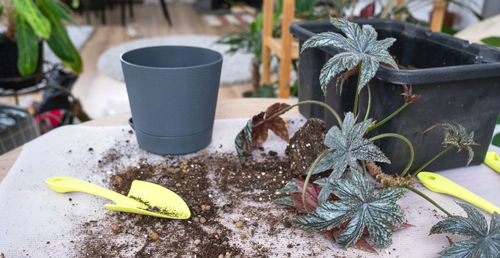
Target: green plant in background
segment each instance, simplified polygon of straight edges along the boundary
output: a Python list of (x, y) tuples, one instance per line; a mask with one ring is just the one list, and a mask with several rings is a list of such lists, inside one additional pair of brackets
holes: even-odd
[(252, 94), (252, 97), (265, 98), (275, 98), (277, 97), (275, 92), (276, 90), (276, 88), (275, 83), (273, 83), (268, 85), (264, 84), (260, 85), (258, 90)]
[[(341, 245), (347, 247), (352, 246), (370, 251), (375, 251), (371, 245), (378, 247), (386, 247), (392, 243), (392, 231), (402, 226), (404, 216), (401, 208), (396, 202), (409, 190), (428, 201), (454, 220), (459, 220), (430, 198), (411, 186), (418, 181), (414, 177), (424, 168), (436, 160), (444, 153), (452, 148), (465, 149), (469, 152), (469, 163), (472, 157), (473, 132), (469, 133), (459, 124), (443, 123), (430, 127), (442, 126), (445, 130), (443, 145), (444, 149), (414, 172), (408, 173), (413, 163), (414, 151), (411, 142), (404, 136), (394, 133), (386, 133), (366, 138), (368, 132), (390, 120), (410, 104), (416, 102), (420, 96), (412, 93), (411, 87), (404, 86), (403, 96), (405, 100), (404, 104), (386, 118), (375, 124), (368, 117), (370, 106), (369, 104), (364, 118), (353, 112), (348, 112), (343, 121), (334, 109), (322, 102), (314, 101), (303, 101), (291, 106), (281, 103), (276, 103), (263, 112), (253, 117), (235, 138), (236, 149), (239, 155), (251, 155), (252, 150), (262, 146), (267, 137), (267, 130), (271, 130), (286, 141), (288, 132), (280, 115), (297, 106), (307, 104), (317, 104), (327, 109), (335, 118), (338, 124), (329, 129), (325, 136), (324, 145), (328, 148), (321, 152), (307, 170), (305, 181), (295, 180), (279, 191), (291, 195), (277, 199), (277, 203), (292, 206), (305, 215), (293, 222), (300, 227), (308, 230), (322, 232)], [(331, 79), (344, 73), (349, 75), (358, 73), (357, 93), (366, 87), (370, 103), (370, 94), (368, 82), (374, 77), (380, 62), (387, 63), (397, 69), (396, 64), (387, 51), (395, 39), (376, 40), (378, 33), (369, 25), (360, 26), (343, 19), (331, 18), (332, 24), (343, 32), (347, 37), (331, 32), (316, 35), (304, 43), (303, 48), (335, 45), (345, 51), (332, 57), (324, 66), (320, 76), (323, 92)], [(410, 151), (407, 166), (396, 176), (385, 174), (373, 162), (391, 162), (373, 142), (389, 137), (396, 138), (406, 143)], [(329, 176), (318, 179), (312, 184), (308, 182), (313, 174), (319, 175), (329, 171)], [(367, 178), (367, 173), (385, 188), (376, 192), (374, 183)], [(474, 228), (485, 227), (480, 220), (473, 220), (468, 223)], [(478, 245), (474, 247), (477, 252), (488, 252), (486, 245)], [(482, 241), (478, 235), (489, 238), (482, 231), (474, 236), (475, 243)], [(356, 93), (354, 109), (358, 106)], [(444, 226), (441, 232), (447, 232)], [(456, 227), (460, 228), (459, 224), (455, 223)]]
[(24, 76), (31, 74), (36, 70), (38, 62), (38, 42), (39, 38), (45, 40), (54, 53), (59, 57), (64, 65), (70, 68), (73, 72), (78, 73), (82, 70), (82, 61), (80, 56), (70, 39), (67, 32), (63, 20), (76, 25), (69, 15), (71, 11), (66, 5), (57, 0), (0, 0), (0, 5), (3, 9), (3, 13), (7, 16), (7, 30), (5, 34), (10, 40), (17, 42), (18, 52), (18, 60), (17, 64), (20, 74)]
[(237, 32), (231, 32), (220, 38), (216, 43), (221, 44), (229, 45), (230, 49), (225, 53), (232, 54), (239, 52), (248, 53), (253, 55), (252, 62), (252, 85), (255, 93), (259, 90), (260, 82), (260, 67), (262, 52), (262, 32), (263, 16), (260, 12), (257, 17), (256, 21), (252, 22), (249, 29), (243, 29)]
[[(492, 144), (496, 146), (500, 147), (500, 133), (496, 133), (498, 134), (495, 134), (492, 140)], [(497, 123), (496, 128), (500, 127), (500, 114), (497, 119)]]
[(490, 36), (492, 37), (488, 37), (481, 39), (481, 42), (489, 46), (496, 47), (500, 47), (500, 37), (496, 36)]

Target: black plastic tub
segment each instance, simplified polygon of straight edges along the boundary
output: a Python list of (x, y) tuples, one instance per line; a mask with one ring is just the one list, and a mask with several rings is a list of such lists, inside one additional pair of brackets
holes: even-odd
[[(474, 147), (475, 157), (471, 164), (476, 165), (482, 163), (490, 142), (500, 108), (500, 51), (494, 48), (468, 42), (442, 33), (433, 33), (428, 29), (400, 21), (371, 19), (354, 21), (361, 24), (370, 24), (377, 30), (379, 39), (393, 37), (397, 40), (389, 50), (400, 66), (405, 67), (399, 70), (381, 66), (373, 80), (369, 83), (372, 95), (372, 105), (369, 117), (380, 122), (404, 103), (402, 84), (413, 85), (413, 94), (421, 94), (420, 100), (411, 104), (397, 116), (384, 125), (371, 132), (373, 134), (392, 132), (402, 134), (412, 142), (415, 152), (414, 169), (419, 167), (442, 150), (441, 143), (444, 135), (442, 129), (436, 128), (424, 134), (425, 130), (434, 124), (443, 122), (460, 123), (469, 131), (475, 131), (475, 141), (481, 145)], [(319, 78), (320, 70), (328, 59), (341, 51), (333, 47), (325, 47), (305, 50), (299, 57), (299, 100), (311, 99), (324, 101), (336, 109), (341, 115), (353, 109), (354, 96), (356, 85), (357, 75), (353, 76), (345, 83), (341, 95), (337, 92), (333, 79), (325, 97), (320, 88)], [(376, 143), (392, 161), (392, 165), (381, 165), (385, 172), (391, 174), (399, 173), (405, 166), (409, 156), (409, 152), (406, 144), (396, 139), (387, 138)], [(327, 31), (340, 32), (327, 21), (293, 23), (290, 28), (291, 33), (300, 39), (300, 45), (314, 34)], [(425, 170), (434, 171), (466, 166), (467, 152), (449, 151)], [(307, 117), (315, 117), (324, 119), (329, 127), (336, 124), (332, 116), (326, 113), (321, 107), (301, 106), (299, 111)], [(360, 95), (359, 113), (364, 116), (366, 110), (367, 96), (365, 88)]]

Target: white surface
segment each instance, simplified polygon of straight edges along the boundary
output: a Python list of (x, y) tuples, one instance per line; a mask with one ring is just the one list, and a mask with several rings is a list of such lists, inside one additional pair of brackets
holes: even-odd
[(495, 16), (491, 17), (473, 25), (464, 29), (464, 30), (458, 32), (454, 36), (462, 39), (467, 40), (472, 43), (479, 43), (483, 44), (480, 40), (487, 37), (496, 36), (496, 37), (500, 36), (500, 14)]
[(251, 79), (251, 66), (252, 54), (236, 53), (232, 55), (224, 53), (231, 48), (227, 45), (219, 44), (214, 43), (220, 38), (218, 36), (200, 35), (177, 35), (173, 36), (146, 38), (127, 42), (106, 50), (99, 58), (98, 65), (99, 70), (118, 80), (124, 81), (120, 59), (122, 54), (130, 50), (144, 47), (166, 45), (184, 45), (208, 48), (220, 52), (223, 56), (223, 62), (221, 74), (221, 85), (228, 85), (252, 80)]
[[(101, 186), (106, 186), (111, 173), (107, 167), (99, 168), (97, 161), (111, 148), (116, 148), (121, 152), (128, 154), (115, 164), (132, 165), (140, 158), (147, 158), (150, 163), (159, 162), (165, 158), (138, 149), (134, 134), (128, 134), (128, 126), (108, 127), (67, 126), (55, 130), (25, 145), (19, 158), (9, 173), (0, 185), (0, 253), (4, 253), (6, 257), (16, 257), (28, 255), (32, 257), (69, 257), (74, 256), (80, 245), (79, 224), (91, 220), (102, 220), (110, 211), (106, 211), (103, 206), (110, 201), (82, 193), (59, 194), (45, 186), (44, 179), (53, 176), (70, 176), (79, 178)], [(408, 222), (416, 226), (393, 234), (393, 245), (386, 250), (379, 250), (381, 256), (377, 256), (354, 249), (343, 250), (320, 234), (311, 234), (293, 227), (272, 236), (263, 233), (270, 226), (260, 221), (254, 240), (265, 244), (274, 243), (269, 255), (275, 257), (280, 257), (289, 252), (298, 257), (308, 256), (313, 252), (324, 257), (339, 256), (358, 257), (433, 257), (449, 243), (444, 235), (427, 236), (431, 226), (442, 218), (441, 213), (424, 200), (409, 192), (400, 202)], [(497, 191), (500, 186), (500, 175), (484, 165), (474, 167), (449, 170), (440, 173), (484, 197), (500, 207)], [(207, 148), (208, 152), (232, 152), (234, 148), (233, 140), (236, 134), (246, 122), (246, 119), (216, 120), (212, 144)], [(422, 190), (454, 214), (463, 214), (452, 198)], [(283, 217), (295, 216), (279, 206), (262, 203), (246, 203), (247, 206), (261, 207), (256, 213), (265, 211)], [(265, 147), (267, 151), (273, 149), (282, 154), (286, 144), (271, 133), (270, 140)], [(238, 214), (219, 214), (221, 222), (230, 227)], [(298, 117), (287, 117), (298, 122), (290, 123), (290, 133), (293, 133), (302, 122), (297, 121)], [(251, 248), (250, 241), (233, 242), (244, 250)], [(289, 242), (302, 244), (291, 248), (286, 248)], [(217, 199), (216, 202), (228, 203), (232, 200)], [(329, 248), (324, 252), (320, 251), (321, 245)], [(130, 144), (125, 144), (125, 140), (130, 140)], [(90, 146), (95, 151), (89, 152)]]

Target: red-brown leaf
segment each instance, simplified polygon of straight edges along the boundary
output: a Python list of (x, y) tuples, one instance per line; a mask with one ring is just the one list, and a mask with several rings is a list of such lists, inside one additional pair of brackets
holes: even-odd
[(395, 229), (393, 227), (392, 231), (394, 232), (397, 232), (411, 227), (415, 227), (414, 225), (404, 222), (400, 227)]
[(406, 103), (413, 103), (417, 101), (418, 101), (421, 96), (422, 95), (414, 94), (412, 92), (412, 85), (411, 85), (408, 87), (407, 85), (403, 84), (404, 92), (400, 95), (403, 95)]
[(374, 1), (370, 4), (369, 4), (361, 10), (360, 15), (361, 18), (372, 18), (374, 16), (375, 8), (375, 1)]
[(253, 148), (260, 148), (267, 139), (268, 135), (268, 130), (272, 131), (279, 137), (284, 140), (288, 142), (289, 138), (287, 126), (286, 122), (282, 118), (278, 116), (270, 120), (266, 120), (275, 114), (288, 107), (290, 105), (283, 103), (276, 103), (267, 108), (266, 112), (262, 112), (252, 118), (253, 122), (252, 135)]
[[(321, 189), (313, 184), (309, 183), (306, 192), (306, 204), (309, 212), (311, 212), (315, 210), (319, 203), (318, 200), (318, 196)], [(301, 213), (308, 213), (304, 208), (303, 202), (302, 199), (302, 192), (304, 184), (304, 181), (298, 180), (296, 180), (296, 185), (299, 192), (299, 194), (297, 194), (291, 193), (290, 195), (294, 203), (296, 210)]]

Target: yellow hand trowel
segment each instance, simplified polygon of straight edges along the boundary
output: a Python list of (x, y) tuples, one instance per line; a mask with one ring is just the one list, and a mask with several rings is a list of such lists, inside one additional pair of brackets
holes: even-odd
[(179, 219), (188, 219), (191, 215), (189, 208), (182, 198), (175, 193), (168, 189), (156, 184), (138, 180), (132, 182), (128, 196), (125, 196), (116, 192), (79, 180), (69, 177), (52, 177), (45, 180), (49, 187), (55, 191), (60, 193), (75, 192), (73, 191), (83, 192), (106, 198), (114, 202), (116, 204), (106, 204), (105, 207), (109, 210), (134, 213), (164, 218)]
[(435, 173), (427, 172), (420, 172), (417, 176), (424, 186), (425, 186), (432, 191), (451, 195), (461, 199), (477, 206), (481, 208), (490, 213), (496, 212), (500, 214), (500, 208), (471, 192), (463, 187), (444, 177)]
[(496, 171), (500, 173), (500, 160), (498, 154), (492, 151), (488, 151), (485, 158), (484, 163), (485, 163), (489, 166)]

